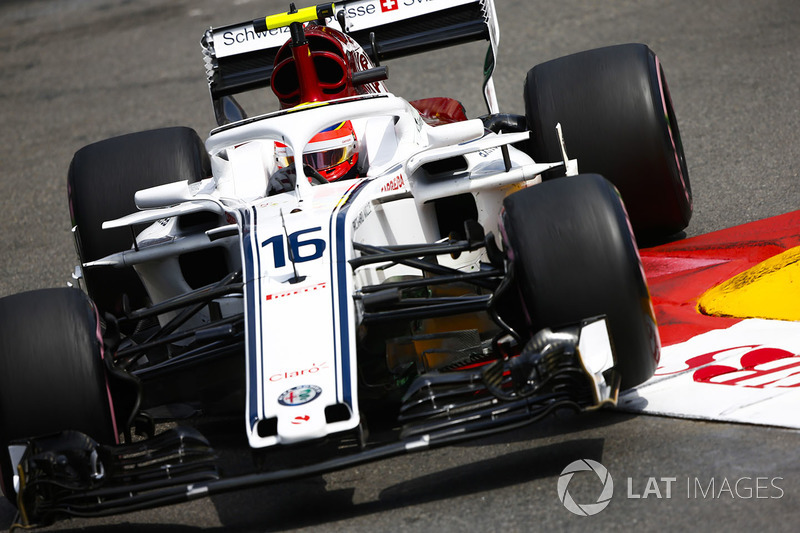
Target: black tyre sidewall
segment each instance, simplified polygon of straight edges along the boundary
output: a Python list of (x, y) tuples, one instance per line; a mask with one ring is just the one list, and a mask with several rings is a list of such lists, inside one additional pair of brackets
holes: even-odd
[[(132, 236), (128, 228), (103, 230), (101, 226), (104, 221), (115, 219), (137, 211), (134, 199), (135, 191), (187, 179), (191, 184), (211, 175), (209, 158), (199, 137), (194, 130), (184, 127), (172, 127), (129, 134), (91, 144), (76, 152), (70, 165), (68, 177), (68, 197), (73, 226), (77, 227), (76, 236), (78, 252), (82, 262), (92, 261), (132, 247)], [(134, 306), (144, 305), (145, 291), (133, 269), (98, 268), (85, 270), (84, 275), (89, 293), (100, 309), (118, 315), (121, 311), (121, 294), (127, 292)]]
[(555, 131), (556, 124), (561, 123), (569, 157), (577, 158), (580, 172), (601, 174), (614, 184), (621, 193), (638, 238), (650, 241), (662, 239), (682, 230), (688, 225), (692, 212), (692, 194), (678, 125), (661, 65), (652, 50), (641, 44), (625, 44), (578, 53), (544, 63), (533, 68), (527, 75), (524, 92), (527, 122), (532, 132), (531, 155), (536, 161), (547, 162), (561, 160), (560, 146)]
[(551, 328), (577, 324), (583, 319), (606, 314), (617, 357), (617, 368), (622, 373), (622, 388), (630, 388), (652, 377), (660, 356), (660, 347), (653, 309), (635, 242), (621, 201), (613, 186), (599, 175), (581, 175), (546, 182), (511, 195), (504, 202), (503, 225), (504, 237), (514, 265), (514, 272), (528, 320), (530, 335), (545, 327)]
[(104, 365), (102, 359), (102, 341), (98, 338), (97, 313), (86, 295), (77, 289), (61, 288), (26, 292), (0, 299), (0, 467), (5, 490), (13, 491), (11, 468), (7, 445), (11, 440), (43, 435), (69, 429), (78, 430), (101, 442), (113, 443), (116, 439), (109, 402)]

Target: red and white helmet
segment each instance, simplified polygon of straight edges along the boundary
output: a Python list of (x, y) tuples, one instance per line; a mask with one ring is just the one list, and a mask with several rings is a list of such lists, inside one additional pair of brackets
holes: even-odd
[[(355, 177), (357, 170), (358, 154), (356, 144), (356, 136), (350, 121), (346, 121), (337, 124), (320, 132), (313, 137), (307, 145), (303, 154), (303, 164), (311, 167), (330, 182)], [(291, 148), (280, 142), (275, 142), (275, 153), (278, 169), (294, 166), (294, 159)]]

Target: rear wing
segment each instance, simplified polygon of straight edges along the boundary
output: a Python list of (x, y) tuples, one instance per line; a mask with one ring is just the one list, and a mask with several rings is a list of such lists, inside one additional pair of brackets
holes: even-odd
[[(343, 0), (332, 5), (335, 15), (324, 20), (326, 25), (346, 33), (358, 43), (377, 65), (382, 61), (479, 40), (490, 41), (484, 69), (484, 94), (490, 113), (499, 111), (492, 79), (499, 40), (499, 29), (493, 0)], [(207, 30), (201, 41), (211, 97), (217, 123), (221, 125), (246, 117), (233, 95), (269, 86), (275, 57), (279, 49), (290, 37), (288, 25), (258, 32), (250, 21)]]

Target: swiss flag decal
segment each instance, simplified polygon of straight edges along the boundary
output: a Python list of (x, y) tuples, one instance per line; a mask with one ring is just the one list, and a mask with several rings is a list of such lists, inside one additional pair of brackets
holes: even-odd
[(382, 12), (385, 12), (397, 10), (399, 6), (398, 0), (380, 0), (380, 3)]

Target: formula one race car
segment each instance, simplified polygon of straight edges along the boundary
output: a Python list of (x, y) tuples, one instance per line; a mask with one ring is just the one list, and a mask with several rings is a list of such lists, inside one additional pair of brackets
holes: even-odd
[[(526, 75), (524, 117), (499, 113), (492, 80), (499, 34), (492, 0), (429, 1), (382, 9), (376, 0), (345, 0), (206, 31), (202, 45), (217, 126), (204, 143), (192, 129), (177, 127), (130, 134), (87, 145), (75, 154), (68, 175), (69, 201), (80, 264), (75, 275), (82, 288), (47, 289), (0, 298), (0, 468), (4, 494), (18, 507), (18, 526), (43, 525), (65, 516), (97, 516), (169, 504), (245, 487), (311, 475), (519, 427), (561, 409), (591, 410), (615, 402), (618, 392), (650, 378), (660, 358), (659, 335), (634, 238), (657, 241), (684, 229), (691, 215), (691, 193), (678, 128), (661, 65), (646, 45), (626, 44), (579, 53), (536, 66)], [(484, 87), (489, 114), (469, 120), (459, 102), (442, 97), (409, 102), (387, 91), (385, 60), (474, 40), (490, 41)], [(254, 457), (252, 470), (225, 477), (219, 464), (214, 430), (218, 427)], [(234, 96), (268, 87), (277, 95), (281, 110), (249, 117)]]

